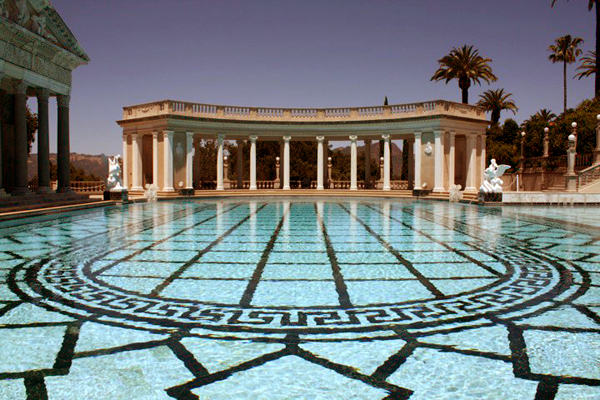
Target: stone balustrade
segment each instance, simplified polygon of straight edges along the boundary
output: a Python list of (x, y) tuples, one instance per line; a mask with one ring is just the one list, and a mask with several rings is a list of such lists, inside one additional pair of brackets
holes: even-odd
[(168, 100), (124, 107), (123, 120), (169, 115), (174, 115), (203, 118), (287, 122), (327, 122), (375, 120), (389, 120), (437, 115), (444, 115), (462, 117), (485, 121), (486, 117), (483, 109), (479, 107), (441, 100), (416, 103), (381, 106), (334, 108), (280, 108), (246, 107), (194, 103)]

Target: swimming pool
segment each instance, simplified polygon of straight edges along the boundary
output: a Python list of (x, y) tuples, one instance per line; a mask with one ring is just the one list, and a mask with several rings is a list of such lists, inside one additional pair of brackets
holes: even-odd
[(49, 220), (5, 225), (0, 232), (0, 398), (27, 398), (27, 393), (47, 394), (49, 399), (94, 398), (187, 398), (361, 399), (600, 398), (600, 214), (598, 208), (488, 208), (444, 203), (361, 199), (314, 200), (304, 199), (230, 199), (211, 201), (161, 202), (66, 215)]

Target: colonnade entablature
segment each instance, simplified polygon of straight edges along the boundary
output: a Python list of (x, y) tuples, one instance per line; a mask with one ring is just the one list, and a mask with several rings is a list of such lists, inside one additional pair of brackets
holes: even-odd
[[(256, 141), (275, 141), (281, 144), (281, 169), (277, 176), (277, 187), (286, 190), (290, 188), (290, 143), (297, 141), (317, 142), (317, 175), (314, 183), (317, 190), (327, 189), (326, 153), (329, 141), (350, 141), (351, 177), (349, 190), (359, 189), (357, 170), (357, 142), (363, 142), (365, 147), (365, 182), (370, 182), (370, 146), (373, 139), (384, 144), (381, 165), (381, 190), (391, 190), (391, 140), (403, 140), (404, 146), (409, 146), (409, 186), (446, 193), (454, 184), (460, 184), (466, 191), (475, 191), (481, 182), (485, 163), (485, 133), (488, 122), (484, 110), (479, 107), (438, 100), (429, 102), (383, 106), (334, 108), (271, 108), (213, 105), (166, 100), (123, 108), (123, 119), (117, 122), (123, 129), (124, 184), (133, 192), (142, 190), (147, 183), (154, 183), (160, 192), (166, 193), (181, 189), (193, 189), (194, 139), (215, 139), (217, 144), (216, 190), (227, 189), (224, 159), (224, 140), (238, 141), (238, 158), (243, 162), (240, 141), (248, 141), (250, 148), (247, 162), (250, 168), (249, 190), (256, 190), (256, 163)], [(241, 170), (238, 162), (238, 187), (241, 187)]]

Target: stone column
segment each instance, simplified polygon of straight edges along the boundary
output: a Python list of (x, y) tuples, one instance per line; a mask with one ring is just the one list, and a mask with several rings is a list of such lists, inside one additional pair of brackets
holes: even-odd
[(600, 164), (600, 114), (598, 114), (597, 117), (596, 136), (596, 146), (593, 152), (594, 154), (594, 164)]
[(408, 190), (414, 190), (414, 172), (415, 174), (414, 168), (415, 164), (414, 159), (414, 139), (404, 140), (404, 145), (409, 146), (407, 151), (408, 155), (408, 160), (407, 167), (408, 165), (407, 177), (408, 183), (407, 181), (407, 186)]
[(455, 139), (456, 133), (451, 131), (449, 134), (449, 151), (448, 174), (448, 184), (449, 190), (455, 183)]
[(217, 185), (216, 190), (224, 190), (224, 181), (223, 183), (224, 175), (223, 154), (224, 134), (218, 134), (217, 137)]
[(142, 143), (143, 135), (140, 133), (132, 134), (132, 191), (143, 191), (143, 187), (142, 185), (143, 181), (142, 174)]
[(391, 190), (391, 163), (390, 140), (390, 135), (385, 133), (382, 137), (384, 141), (384, 167), (383, 186), (383, 190), (387, 191)]
[(317, 144), (317, 190), (324, 190), (324, 161), (323, 146), (324, 136), (316, 136)]
[(576, 151), (577, 139), (575, 135), (571, 134), (568, 138), (567, 164), (567, 173), (563, 176), (565, 176), (565, 190), (571, 192), (577, 191), (577, 180), (578, 176), (575, 172)]
[(351, 142), (351, 181), (350, 190), (358, 190), (357, 183), (357, 135), (350, 135), (349, 138)]
[[(329, 159), (328, 158), (328, 140), (324, 140), (323, 143), (323, 163), (325, 166), (325, 160)], [(328, 176), (326, 168), (324, 166), (323, 171), (323, 177), (324, 187), (328, 189), (329, 176)]]
[(57, 97), (58, 107), (58, 125), (57, 134), (58, 138), (57, 155), (57, 165), (58, 185), (57, 192), (71, 192), (70, 185), (70, 137), (69, 118), (70, 96), (62, 95)]
[(365, 162), (365, 189), (371, 189), (371, 173), (370, 169), (371, 165), (370, 160), (371, 162), (371, 139), (367, 139), (365, 140), (364, 140)]
[(281, 179), (279, 186), (280, 189), (283, 189), (284, 182), (283, 181), (284, 161), (284, 144), (282, 140), (280, 143), (279, 141), (280, 147), (280, 154), (279, 159), (280, 157), (279, 172), (279, 176)]
[(421, 169), (422, 147), (422, 132), (415, 132), (414, 152), (414, 161), (415, 165), (414, 170), (414, 189), (421, 189), (422, 182), (421, 181)]
[(28, 187), (27, 163), (28, 157), (27, 124), (26, 116), (27, 84), (23, 81), (14, 81), (14, 146), (14, 158), (15, 162), (14, 171), (14, 187), (11, 195), (26, 195), (31, 193)]
[(326, 159), (328, 160), (327, 169), (327, 178), (326, 180), (329, 184), (329, 189), (333, 189), (334, 188), (332, 183), (331, 180), (332, 163), (332, 159), (333, 158), (329, 157)]
[(174, 131), (164, 130), (163, 135), (164, 163), (163, 192), (174, 192), (173, 183), (173, 139)]
[(444, 190), (443, 160), (442, 131), (434, 131), (434, 185), (433, 192), (443, 192)]
[(466, 186), (465, 191), (477, 191), (475, 179), (476, 179), (476, 172), (477, 174), (475, 163), (476, 155), (475, 136), (470, 134), (466, 136), (466, 149), (467, 167), (467, 171)]
[(236, 140), (237, 148), (237, 155), (236, 159), (237, 167), (237, 188), (239, 189), (243, 189), (243, 140)]
[(127, 134), (123, 134), (122, 139), (123, 152), (122, 161), (123, 188), (129, 189), (129, 176), (128, 153), (128, 139), (129, 135)]
[(483, 180), (483, 174), (487, 166), (486, 165), (486, 135), (481, 135), (479, 136), (480, 146), (480, 153), (481, 161), (480, 159), (479, 178), (480, 182), (478, 182), (478, 184), (482, 184)]
[(158, 133), (159, 132), (156, 131), (152, 132), (152, 166), (153, 168), (152, 183), (156, 186), (157, 190), (159, 185), (158, 180)]
[(37, 91), (38, 109), (38, 133), (37, 137), (38, 159), (38, 193), (48, 193), (52, 192), (50, 185), (49, 156), (49, 91), (46, 89), (41, 89)]
[(193, 166), (194, 148), (193, 146), (194, 132), (186, 132), (186, 189), (193, 189)]
[(283, 190), (290, 190), (290, 146), (291, 136), (283, 136), (284, 145), (283, 166)]
[(257, 190), (256, 173), (257, 175), (256, 152), (256, 142), (259, 136), (253, 135), (249, 136), (251, 144), (250, 147), (250, 185), (249, 190)]
[[(4, 102), (5, 96), (4, 98), (5, 92), (0, 89), (0, 197), (4, 197), (8, 196), (5, 191), (3, 187), (3, 163), (2, 158), (4, 149), (2, 145), (2, 140), (3, 142), (2, 135), (3, 135), (2, 128), (2, 122), (4, 114)], [(2, 75), (0, 72), (0, 84), (2, 80)]]

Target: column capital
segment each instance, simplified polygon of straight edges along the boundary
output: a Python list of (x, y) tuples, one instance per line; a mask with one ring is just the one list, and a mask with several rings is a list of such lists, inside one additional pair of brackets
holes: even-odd
[(174, 133), (174, 131), (170, 130), (163, 130), (163, 135), (170, 136), (172, 136)]
[(70, 96), (68, 95), (60, 95), (58, 96), (57, 97), (57, 101), (58, 107), (66, 107), (66, 108), (70, 107)]
[(451, 138), (454, 138), (456, 136), (456, 132), (452, 131), (450, 131), (448, 132)]
[(350, 141), (355, 142), (357, 141), (358, 137), (357, 135), (350, 135), (349, 138)]
[(224, 138), (225, 138), (225, 134), (221, 133), (220, 133), (218, 134), (217, 135), (217, 139), (219, 142), (223, 142)]
[(391, 136), (389, 135), (391, 134), (383, 134), (382, 137), (383, 140), (388, 141), (389, 141)]
[(422, 136), (422, 132), (414, 132), (415, 139), (416, 138), (421, 139)]
[(292, 137), (290, 136), (292, 135), (284, 135), (282, 138), (284, 142), (290, 142)]
[(434, 130), (433, 133), (434, 133), (434, 137), (436, 138), (441, 137), (441, 135), (445, 132), (442, 130)]
[(258, 137), (257, 135), (250, 135), (249, 138), (251, 142), (255, 143), (257, 141)]
[(26, 94), (28, 86), (30, 86), (23, 80), (12, 80), (12, 85), (14, 89), (15, 94)]
[(36, 92), (36, 96), (38, 100), (38, 102), (46, 102), (46, 104), (49, 100), (50, 91), (48, 89), (44, 88), (39, 88), (34, 92)]
[(323, 142), (325, 138), (324, 136), (316, 136), (316, 140), (319, 142)]
[(186, 132), (186, 136), (189, 137), (194, 137), (192, 136), (196, 133), (193, 132), (188, 132), (190, 131)]
[(157, 139), (158, 137), (159, 132), (157, 131), (153, 131), (152, 133), (152, 137), (153, 139)]

